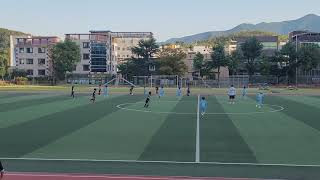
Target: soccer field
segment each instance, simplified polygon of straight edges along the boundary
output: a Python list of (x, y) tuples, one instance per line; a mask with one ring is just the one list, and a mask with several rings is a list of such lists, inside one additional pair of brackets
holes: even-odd
[(46, 93), (0, 92), (0, 157), (8, 166), (8, 171), (46, 172), (95, 173), (147, 175), (204, 176), (286, 179), (320, 179), (320, 96), (284, 95), (266, 95), (264, 105), (261, 109), (255, 107), (255, 96), (250, 96), (244, 99), (238, 98), (236, 104), (229, 104), (226, 96), (220, 95), (205, 95), (208, 102), (208, 108), (206, 114), (202, 117), (198, 111), (198, 95), (187, 97), (178, 98), (174, 96), (166, 96), (160, 99), (153, 95), (149, 109), (143, 108), (145, 97), (141, 95), (132, 96), (120, 94), (114, 94), (108, 97), (98, 96), (96, 103), (89, 102), (90, 94), (80, 94), (74, 99), (63, 93)]

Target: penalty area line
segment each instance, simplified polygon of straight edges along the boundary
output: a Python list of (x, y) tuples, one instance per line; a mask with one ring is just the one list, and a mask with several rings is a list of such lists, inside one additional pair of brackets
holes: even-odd
[(319, 167), (320, 169), (320, 163), (319, 165), (315, 164), (280, 164), (274, 163), (276, 164), (268, 163), (237, 163), (229, 162), (231, 163), (225, 162), (207, 162), (203, 161), (196, 163), (198, 162), (178, 161), (153, 161), (133, 160), (109, 160), (89, 159), (61, 159), (41, 158), (4, 158), (0, 157), (1, 160), (12, 160), (33, 161), (56, 161), (85, 162), (100, 162), (121, 163), (144, 163), (149, 164), (153, 163), (166, 164), (193, 164), (222, 165), (229, 165), (250, 166), (268, 166), (289, 167)]

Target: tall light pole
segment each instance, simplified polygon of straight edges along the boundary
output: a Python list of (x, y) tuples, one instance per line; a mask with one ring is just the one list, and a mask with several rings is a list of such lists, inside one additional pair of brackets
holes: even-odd
[(298, 60), (298, 56), (297, 58), (298, 54), (298, 33), (296, 36), (296, 71), (295, 76), (296, 76), (295, 80), (296, 82), (295, 83), (297, 88), (298, 84), (298, 65), (297, 67)]

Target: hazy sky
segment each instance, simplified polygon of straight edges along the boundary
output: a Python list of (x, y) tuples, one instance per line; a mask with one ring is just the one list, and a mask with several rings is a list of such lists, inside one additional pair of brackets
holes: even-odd
[(312, 13), (320, 15), (320, 0), (210, 0), (0, 0), (0, 27), (12, 29), (30, 33), (37, 35), (57, 35), (62, 37), (66, 33), (85, 33), (92, 30), (133, 31), (152, 31), (157, 39), (162, 41), (172, 37), (178, 37), (213, 30), (226, 30), (245, 22), (250, 23), (269, 22), (295, 19), (310, 13)]

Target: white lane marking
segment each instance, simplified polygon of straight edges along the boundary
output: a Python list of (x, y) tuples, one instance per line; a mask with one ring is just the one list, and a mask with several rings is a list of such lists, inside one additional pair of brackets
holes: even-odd
[(198, 163), (200, 162), (200, 119), (199, 115), (200, 117), (199, 113), (200, 114), (199, 110), (200, 102), (200, 95), (198, 95), (197, 102), (197, 120), (196, 135), (196, 147), (195, 158), (195, 162)]

